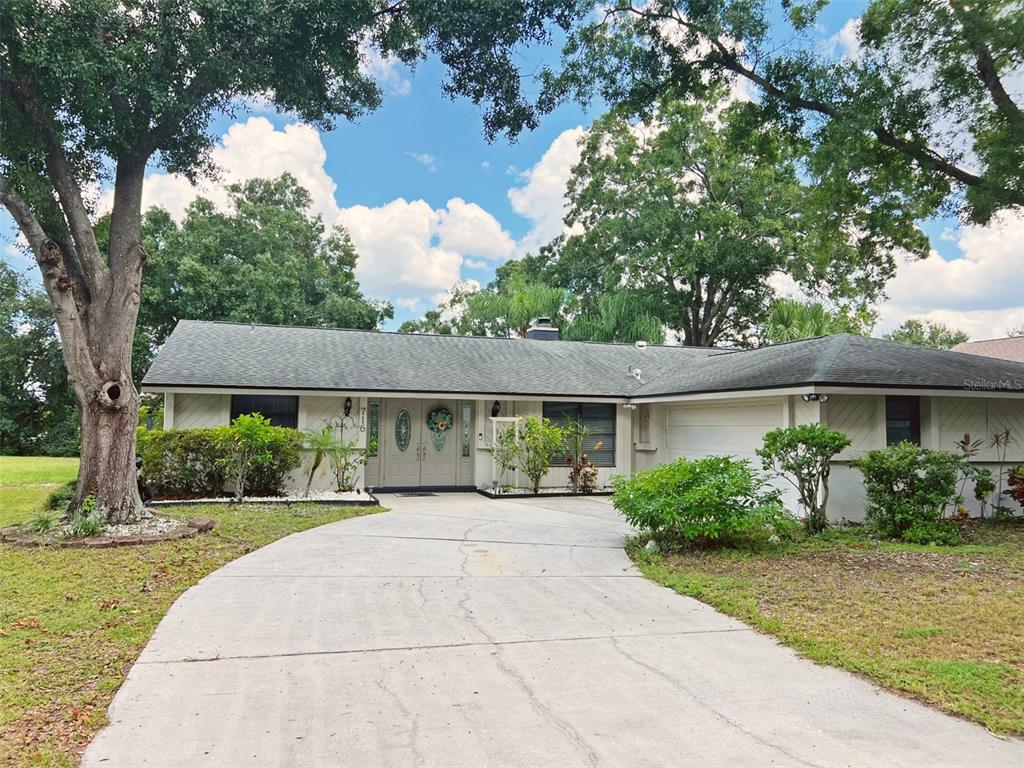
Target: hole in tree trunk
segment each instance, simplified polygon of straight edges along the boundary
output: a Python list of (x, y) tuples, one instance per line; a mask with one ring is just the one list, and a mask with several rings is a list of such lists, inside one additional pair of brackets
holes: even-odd
[(120, 386), (116, 384), (112, 384), (107, 390), (107, 394), (111, 401), (115, 401), (119, 399), (121, 393)]

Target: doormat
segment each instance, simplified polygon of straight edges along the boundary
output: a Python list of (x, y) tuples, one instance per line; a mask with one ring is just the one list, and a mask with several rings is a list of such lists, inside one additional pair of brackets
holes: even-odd
[(395, 494), (400, 497), (431, 497), (439, 495), (433, 492), (421, 491), (423, 492), (403, 492)]

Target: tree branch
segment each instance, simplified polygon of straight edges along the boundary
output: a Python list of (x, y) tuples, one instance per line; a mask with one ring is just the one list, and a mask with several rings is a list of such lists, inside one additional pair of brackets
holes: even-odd
[[(723, 67), (757, 85), (768, 94), (795, 109), (814, 112), (840, 122), (847, 119), (847, 115), (832, 105), (785, 90), (742, 63), (735, 52), (699, 25), (677, 14), (659, 14), (635, 8), (624, 9), (638, 16), (657, 20), (672, 21), (699, 35), (709, 43), (716, 53), (718, 60)], [(971, 173), (917, 139), (910, 140), (901, 138), (884, 126), (880, 125), (870, 129), (880, 143), (904, 154), (916, 161), (924, 168), (938, 172), (966, 186), (985, 189), (995, 194), (998, 198), (1015, 205), (1024, 206), (1024, 193), (990, 182), (982, 176)]]
[(33, 84), (23, 79), (17, 82), (0, 72), (0, 83), (11, 98), (34, 123), (38, 131), (44, 148), (47, 173), (57, 194), (75, 244), (78, 258), (90, 293), (98, 293), (105, 279), (106, 270), (84, 202), (61, 143), (55, 133), (53, 123), (35, 97)]

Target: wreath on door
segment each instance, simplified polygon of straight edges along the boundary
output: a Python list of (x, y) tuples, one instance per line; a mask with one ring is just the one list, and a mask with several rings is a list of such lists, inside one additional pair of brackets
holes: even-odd
[(432, 437), (435, 448), (439, 451), (443, 450), (446, 440), (447, 433), (454, 426), (454, 420), (451, 411), (447, 408), (443, 406), (437, 406), (429, 411), (427, 419), (427, 425), (432, 434)]

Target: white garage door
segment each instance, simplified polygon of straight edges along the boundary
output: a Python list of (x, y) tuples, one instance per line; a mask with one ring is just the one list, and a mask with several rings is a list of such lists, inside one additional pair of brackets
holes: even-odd
[(729, 455), (741, 458), (755, 458), (755, 451), (761, 447), (764, 435), (769, 431), (782, 425), (784, 398), (733, 401), (726, 403), (669, 406), (667, 416), (667, 451), (669, 460), (674, 461), (680, 458), (696, 458), (714, 455)]

